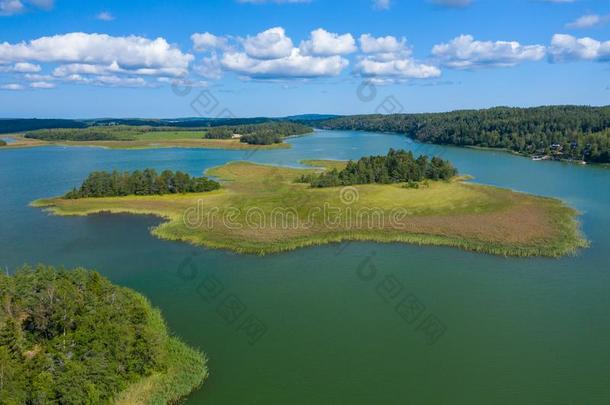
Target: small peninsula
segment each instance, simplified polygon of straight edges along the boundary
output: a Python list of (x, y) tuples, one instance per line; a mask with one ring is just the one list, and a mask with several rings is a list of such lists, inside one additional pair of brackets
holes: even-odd
[(238, 252), (261, 255), (291, 250), (307, 246), (352, 240), (450, 246), (478, 252), (509, 256), (539, 256), (556, 257), (575, 253), (578, 248), (587, 246), (576, 219), (577, 212), (556, 199), (540, 197), (499, 188), (468, 183), (465, 177), (455, 176), (448, 180), (424, 180), (405, 183), (365, 184), (331, 187), (315, 187), (302, 181), (318, 176), (359, 166), (360, 162), (317, 161), (305, 162), (319, 167), (302, 169), (262, 165), (245, 162), (234, 162), (209, 170), (206, 174), (222, 181), (221, 189), (202, 193), (70, 199), (63, 197), (38, 200), (31, 204), (35, 207), (43, 207), (55, 215), (78, 216), (100, 213), (152, 214), (164, 218), (165, 222), (152, 230), (153, 234), (164, 239), (182, 241), (205, 247), (228, 249)]

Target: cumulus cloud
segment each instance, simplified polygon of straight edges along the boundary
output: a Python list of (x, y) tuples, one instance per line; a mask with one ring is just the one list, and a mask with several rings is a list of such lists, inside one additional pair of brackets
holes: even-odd
[(354, 37), (349, 33), (341, 35), (329, 32), (321, 28), (320, 28), (311, 32), (310, 40), (302, 41), (300, 45), (301, 52), (306, 55), (326, 56), (350, 54), (357, 50)]
[(222, 76), (222, 67), (220, 62), (216, 53), (214, 53), (207, 57), (202, 58), (200, 62), (194, 66), (195, 73), (207, 79), (214, 80), (220, 79)]
[(564, 62), (581, 60), (590, 61), (610, 61), (610, 41), (602, 42), (589, 37), (579, 38), (570, 35), (562, 34), (557, 34), (553, 36), (549, 50), (549, 58), (551, 62)]
[(25, 62), (21, 62), (15, 64), (12, 69), (14, 72), (23, 73), (36, 73), (41, 71), (41, 66), (39, 65), (29, 63)]
[(198, 52), (202, 52), (219, 49), (225, 49), (229, 46), (228, 44), (229, 38), (222, 36), (217, 36), (208, 32), (203, 33), (196, 33), (191, 36), (191, 40), (193, 44), (193, 49)]
[(403, 52), (407, 50), (406, 42), (406, 38), (402, 37), (399, 41), (395, 36), (374, 37), (369, 34), (364, 34), (359, 37), (361, 51), (368, 54), (377, 54), (392, 53)]
[(590, 28), (603, 25), (610, 21), (610, 15), (603, 15), (603, 16), (595, 14), (591, 14), (589, 15), (585, 15), (581, 17), (570, 23), (566, 24), (566, 28), (573, 29), (581, 29)]
[(237, 52), (224, 54), (221, 61), (222, 65), (225, 69), (239, 73), (252, 78), (272, 79), (291, 78), (309, 78), (331, 76), (337, 76), (350, 63), (340, 56), (322, 57), (303, 55), (298, 48), (292, 48), (290, 55), (273, 59), (256, 59), (251, 57), (247, 53)]
[(248, 36), (243, 42), (243, 46), (246, 53), (249, 57), (259, 59), (276, 59), (286, 57), (292, 53), (293, 43), (291, 39), (286, 36), (284, 28), (280, 27), (273, 27), (254, 36)]
[(438, 67), (428, 64), (418, 62), (412, 56), (412, 51), (408, 46), (405, 38), (398, 39), (392, 36), (380, 37), (374, 37), (369, 34), (363, 34), (360, 38), (360, 46), (363, 53), (356, 67), (355, 71), (365, 77), (375, 79), (375, 82), (381, 84), (412, 79), (425, 79), (439, 77), (442, 73)]
[(357, 66), (357, 71), (366, 77), (371, 77), (389, 79), (423, 79), (439, 77), (441, 73), (440, 69), (435, 66), (419, 63), (412, 59), (402, 59), (386, 61), (381, 61), (365, 58), (360, 61)]
[(477, 41), (470, 35), (462, 35), (446, 43), (435, 45), (432, 50), (432, 54), (445, 66), (456, 69), (470, 69), (482, 67), (510, 67), (528, 61), (538, 61), (544, 58), (546, 51), (545, 47), (541, 45), (522, 45), (518, 42), (514, 41)]
[(5, 42), (0, 44), (0, 63), (25, 62), (60, 63), (80, 63), (98, 65), (109, 65), (115, 63), (126, 71), (132, 71), (138, 74), (167, 74), (176, 76), (186, 74), (190, 63), (193, 59), (192, 55), (183, 53), (180, 49), (170, 45), (163, 37), (152, 40), (138, 36), (116, 37), (105, 34), (90, 34), (79, 32), (60, 35), (43, 37), (27, 42), (13, 44)]

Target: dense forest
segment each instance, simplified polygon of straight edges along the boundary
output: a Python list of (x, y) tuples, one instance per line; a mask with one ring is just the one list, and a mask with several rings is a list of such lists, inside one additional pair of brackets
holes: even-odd
[(140, 126), (151, 127), (160, 129), (167, 128), (174, 130), (191, 130), (197, 128), (206, 128), (220, 126), (232, 125), (255, 124), (276, 121), (274, 119), (262, 117), (256, 117), (254, 118), (193, 118), (171, 119), (104, 119), (82, 120), (56, 119), (0, 119), (0, 133), (15, 133), (27, 131), (34, 131), (40, 129), (52, 129), (85, 128), (89, 127)]
[[(56, 270), (51, 267), (39, 266), (34, 268), (24, 267), (11, 276), (0, 273), (0, 403), (10, 405), (33, 404), (92, 404), (111, 403), (116, 396), (132, 384), (154, 373), (165, 373), (170, 367), (173, 371), (167, 380), (158, 380), (163, 386), (161, 392), (154, 393), (155, 400), (174, 401), (189, 392), (203, 381), (207, 373), (203, 356), (179, 342), (181, 349), (176, 350), (177, 339), (168, 336), (167, 328), (158, 310), (153, 309), (144, 297), (129, 289), (115, 286), (97, 273), (82, 269), (70, 270)], [(176, 374), (175, 363), (188, 364), (193, 370), (193, 377), (184, 372)]]
[(76, 188), (67, 193), (64, 197), (70, 199), (135, 195), (158, 195), (182, 193), (198, 193), (220, 189), (220, 184), (213, 180), (203, 177), (196, 178), (180, 171), (174, 172), (165, 169), (160, 175), (153, 169), (146, 169), (142, 171), (124, 172), (113, 171), (112, 173), (101, 171), (91, 173), (78, 189)]
[(249, 125), (229, 126), (221, 126), (208, 129), (206, 134), (206, 138), (213, 139), (230, 139), (235, 135), (241, 135), (240, 141), (245, 143), (259, 145), (266, 145), (283, 142), (283, 137), (294, 135), (300, 135), (312, 132), (312, 128), (302, 124), (290, 122), (271, 122), (267, 123)]
[(527, 155), (545, 155), (556, 159), (577, 160), (599, 163), (610, 163), (610, 107), (549, 106), (532, 108), (515, 108), (501, 107), (483, 110), (468, 110), (443, 113), (351, 116), (316, 122), (319, 127), (330, 129), (346, 129), (401, 133), (419, 141), (429, 143), (498, 148), (502, 148)]
[(415, 183), (425, 180), (448, 180), (458, 174), (457, 170), (447, 161), (437, 157), (430, 158), (424, 155), (415, 158), (410, 151), (390, 149), (386, 156), (374, 156), (364, 157), (355, 162), (350, 160), (342, 171), (335, 169), (319, 174), (305, 175), (296, 180), (299, 182), (308, 183), (313, 187), (328, 187), (378, 183), (379, 184), (406, 183), (413, 187)]
[(137, 135), (150, 131), (145, 127), (111, 126), (106, 127), (100, 126), (101, 127), (75, 128), (71, 129), (67, 128), (55, 129), (43, 129), (24, 133), (25, 138), (54, 142), (55, 141), (126, 141), (135, 140)]
[(284, 121), (275, 121), (262, 123), (225, 126), (197, 127), (162, 127), (115, 125), (101, 125), (84, 128), (61, 128), (41, 129), (33, 131), (28, 131), (23, 135), (27, 138), (53, 142), (64, 141), (132, 141), (139, 139), (141, 135), (149, 133), (159, 133), (159, 139), (163, 138), (162, 132), (201, 131), (201, 138), (214, 139), (230, 139), (235, 135), (240, 135), (240, 141), (248, 144), (265, 145), (283, 142), (283, 138), (287, 136), (305, 134), (313, 131), (313, 129), (302, 124)]
[(86, 127), (86, 123), (73, 120), (57, 119), (0, 119), (0, 133), (11, 133), (41, 129), (62, 128), (82, 128)]

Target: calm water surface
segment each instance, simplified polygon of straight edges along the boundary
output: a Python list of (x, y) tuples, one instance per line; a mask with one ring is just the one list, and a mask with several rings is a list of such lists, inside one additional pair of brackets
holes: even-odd
[[(491, 404), (610, 404), (610, 175), (608, 169), (529, 160), (500, 153), (415, 144), (399, 135), (321, 131), (314, 135), (291, 139), (293, 149), (255, 152), (182, 149), (124, 151), (54, 147), (0, 151), (0, 265), (13, 269), (25, 262), (96, 268), (114, 282), (139, 290), (161, 309), (171, 329), (188, 343), (208, 353), (212, 375), (201, 390), (189, 397), (188, 404)], [(93, 170), (127, 170), (150, 167), (185, 171), (198, 176), (207, 168), (242, 159), (297, 167), (299, 160), (311, 158), (346, 159), (387, 152), (388, 147), (412, 149), (417, 152), (442, 155), (454, 162), (461, 172), (475, 176), (475, 181), (562, 199), (582, 212), (581, 221), (592, 246), (575, 257), (559, 259), (507, 259), (446, 248), (356, 243), (310, 248), (268, 257), (242, 256), (223, 251), (208, 250), (155, 239), (148, 230), (160, 222), (152, 217), (98, 215), (81, 218), (58, 218), (27, 206), (32, 199), (61, 194), (80, 183)], [(434, 315), (447, 329), (434, 345), (428, 345), (426, 329), (417, 326)], [(241, 324), (256, 317), (268, 330), (254, 345)], [(199, 286), (211, 276), (224, 288), (215, 299)], [(395, 309), (405, 296), (418, 305), (403, 319)], [(238, 312), (227, 312), (227, 303), (237, 303)]]

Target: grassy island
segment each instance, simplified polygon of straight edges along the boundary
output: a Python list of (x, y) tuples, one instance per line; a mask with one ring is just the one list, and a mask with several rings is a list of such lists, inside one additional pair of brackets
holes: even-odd
[(132, 290), (114, 285), (97, 273), (82, 269), (68, 270), (39, 266), (35, 268), (24, 267), (11, 276), (0, 274), (0, 403), (5, 404), (160, 404), (175, 403), (201, 385), (207, 376), (206, 360), (203, 354), (187, 346), (177, 338), (170, 335), (159, 311), (153, 308), (146, 298)]
[(46, 208), (56, 215), (75, 216), (106, 212), (113, 213), (154, 214), (167, 220), (151, 232), (158, 237), (170, 240), (178, 240), (201, 246), (229, 249), (241, 253), (266, 254), (326, 243), (354, 240), (452, 246), (474, 251), (509, 256), (543, 256), (556, 257), (572, 253), (586, 245), (576, 220), (576, 211), (555, 199), (539, 197), (498, 188), (467, 183), (464, 177), (455, 177), (448, 181), (424, 181), (417, 188), (402, 184), (367, 184), (342, 187), (315, 188), (297, 181), (303, 176), (322, 173), (327, 168), (338, 170), (346, 167), (347, 162), (312, 161), (319, 168), (301, 169), (261, 165), (244, 162), (234, 162), (209, 170), (207, 174), (221, 180), (222, 189), (205, 193), (158, 196), (135, 196), (70, 200), (61, 197), (35, 201), (31, 205)]

